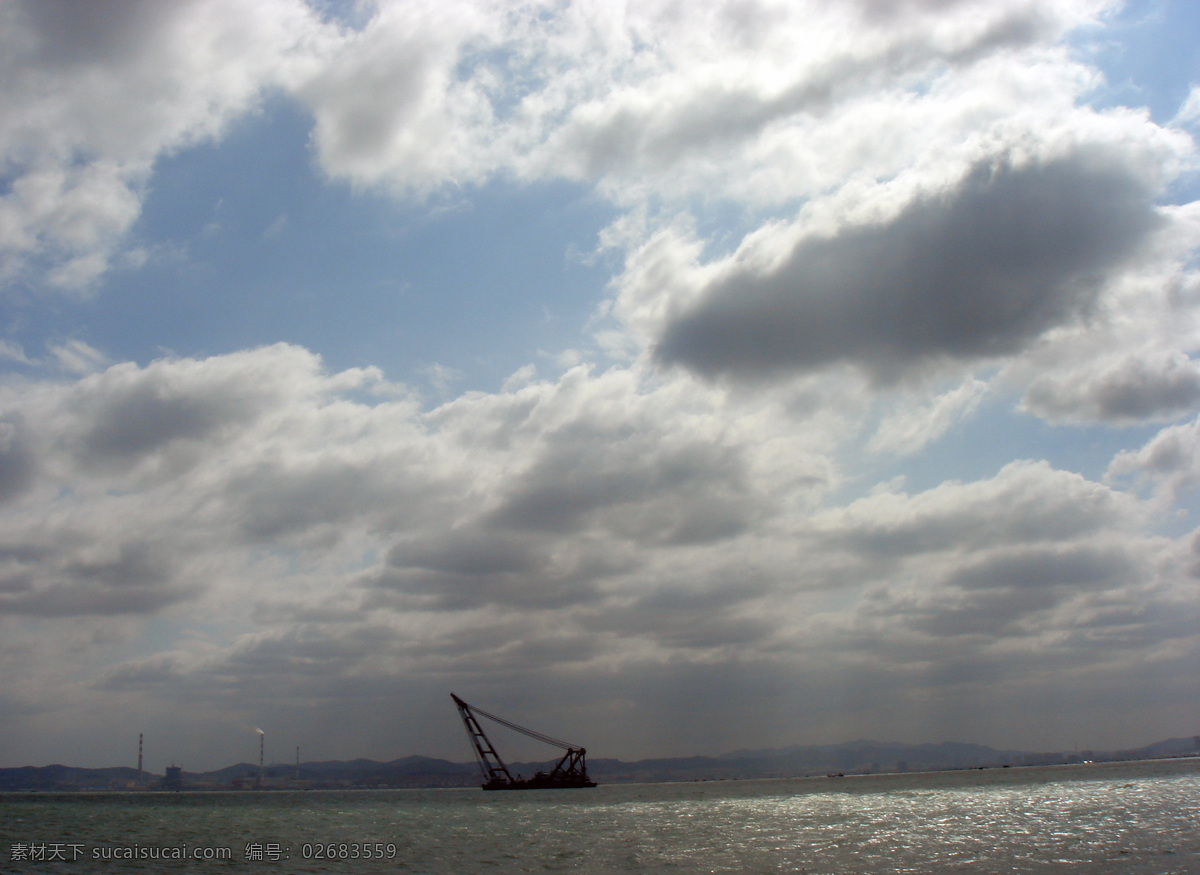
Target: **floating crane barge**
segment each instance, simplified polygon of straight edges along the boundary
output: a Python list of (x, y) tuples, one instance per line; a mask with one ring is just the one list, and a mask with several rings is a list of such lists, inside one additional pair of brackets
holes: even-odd
[[(552, 789), (583, 788), (595, 787), (596, 783), (588, 778), (585, 761), (586, 749), (518, 725), (470, 705), (451, 693), (470, 739), (484, 779), (482, 790)], [(480, 725), (478, 717), (484, 717), (522, 734), (566, 751), (550, 773), (538, 771), (532, 778), (514, 778)]]

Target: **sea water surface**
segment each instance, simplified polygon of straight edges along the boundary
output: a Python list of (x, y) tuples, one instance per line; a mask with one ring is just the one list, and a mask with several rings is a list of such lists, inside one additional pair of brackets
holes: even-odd
[(805, 872), (810, 873), (995, 872), (1200, 873), (1200, 758), (1152, 762), (822, 778), (599, 786), (595, 789), (488, 793), (477, 790), (0, 794), (0, 872), (104, 872), (393, 873), (564, 872), (619, 873)]

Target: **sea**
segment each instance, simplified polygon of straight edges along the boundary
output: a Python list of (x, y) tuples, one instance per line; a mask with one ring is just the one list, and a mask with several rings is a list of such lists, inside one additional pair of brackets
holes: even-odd
[(487, 792), (478, 789), (80, 793), (0, 793), (0, 873), (244, 872), (249, 873), (555, 873), (942, 873), (1200, 873), (1200, 758), (1143, 762), (792, 779), (603, 785), (593, 789)]

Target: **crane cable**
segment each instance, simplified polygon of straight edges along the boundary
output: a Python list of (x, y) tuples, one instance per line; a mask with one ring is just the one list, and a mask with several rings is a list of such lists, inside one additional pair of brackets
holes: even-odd
[(516, 724), (474, 706), (468, 706), (472, 712), (485, 717), (513, 730), (540, 741), (565, 750), (583, 750), (577, 746)]

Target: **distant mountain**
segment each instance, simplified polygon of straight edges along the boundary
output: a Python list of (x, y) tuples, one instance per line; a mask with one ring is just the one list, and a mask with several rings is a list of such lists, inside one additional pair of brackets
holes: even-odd
[(56, 764), (40, 767), (25, 767), (0, 769), (0, 791), (33, 790), (45, 791), (64, 790), (97, 790), (124, 789), (136, 785), (138, 773), (136, 768), (120, 767), (89, 769)]
[(1146, 759), (1163, 758), (1193, 755), (1200, 751), (1200, 736), (1192, 736), (1194, 737), (1169, 739), (1139, 748), (1126, 751), (1115, 751), (1117, 757), (1123, 759)]
[[(272, 764), (264, 769), (264, 783), (269, 787), (299, 786), (320, 787), (416, 787), (467, 786), (475, 782), (478, 771), (474, 764), (462, 764), (420, 756), (411, 756), (387, 762), (380, 762), (361, 758), (349, 761), (302, 762), (298, 768), (293, 764)], [(229, 786), (237, 782), (255, 781), (258, 776), (258, 766), (248, 763), (241, 763), (215, 771), (183, 774), (183, 785), (192, 787)]]
[[(914, 745), (861, 740), (839, 744), (736, 751), (721, 756), (649, 759), (629, 763), (614, 759), (594, 758), (588, 762), (589, 772), (599, 783), (660, 782), (918, 771), (1068, 763), (1085, 761), (1133, 760), (1200, 755), (1200, 736), (1169, 739), (1135, 749), (1100, 752), (1036, 752), (999, 750), (980, 745), (953, 742)], [(264, 769), (263, 786), (269, 789), (471, 787), (480, 784), (480, 774), (475, 763), (457, 763), (418, 755), (385, 762), (364, 759), (300, 763), (298, 775), (295, 764), (272, 764)], [(129, 767), (90, 769), (53, 765), (49, 766), (0, 769), (0, 791), (130, 790), (136, 786), (137, 770)], [(256, 786), (258, 779), (258, 765), (241, 763), (205, 773), (182, 772), (184, 788), (213, 789)], [(527, 775), (552, 767), (552, 762), (508, 763), (511, 773)], [(145, 773), (144, 787), (160, 788), (162, 776)]]

